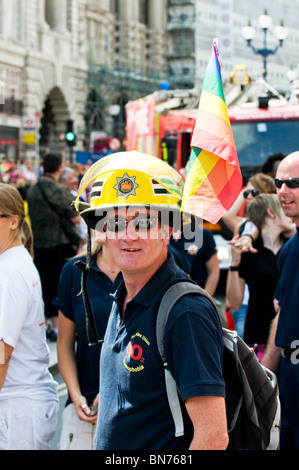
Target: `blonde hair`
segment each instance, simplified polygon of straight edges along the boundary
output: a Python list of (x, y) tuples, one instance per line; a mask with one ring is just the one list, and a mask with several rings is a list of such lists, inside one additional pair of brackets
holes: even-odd
[(18, 235), (22, 243), (28, 251), (33, 259), (33, 236), (31, 228), (28, 222), (25, 217), (25, 211), (24, 202), (18, 190), (12, 186), (4, 183), (0, 183), (0, 211), (8, 215), (14, 216), (18, 216), (19, 220), (18, 231)]
[(254, 199), (250, 204), (248, 210), (249, 219), (261, 230), (264, 225), (268, 214), (267, 210), (270, 209), (275, 216), (279, 218), (282, 212), (282, 208), (277, 195), (272, 193), (270, 194), (261, 194), (254, 198)]
[[(91, 256), (93, 256), (99, 254), (102, 250), (102, 244), (101, 244), (97, 242), (93, 242), (92, 246), (91, 247)], [(87, 248), (85, 247), (75, 255), (74, 258), (83, 257), (87, 257)]]
[(272, 177), (263, 173), (258, 173), (249, 178), (248, 182), (250, 182), (254, 187), (256, 189), (262, 194), (267, 193), (271, 193), (276, 194), (276, 188), (274, 180)]

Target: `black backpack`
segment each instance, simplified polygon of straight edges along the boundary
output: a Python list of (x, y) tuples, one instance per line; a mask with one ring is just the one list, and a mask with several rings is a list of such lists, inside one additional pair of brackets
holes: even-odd
[[(226, 385), (226, 407), (229, 441), (228, 450), (275, 450), (279, 448), (280, 409), (277, 380), (275, 374), (261, 365), (254, 353), (235, 332), (222, 328), (224, 345), (223, 366), (223, 373)], [(184, 295), (191, 294), (203, 295), (209, 299), (217, 311), (216, 306), (209, 294), (191, 281), (178, 281), (178, 282), (170, 287), (162, 298), (157, 318), (156, 331), (158, 347), (164, 367), (167, 393), (170, 407), (175, 425), (175, 435), (180, 436), (184, 434), (184, 428), (182, 414), (176, 384), (170, 372), (164, 356), (164, 334), (166, 322), (173, 305)]]

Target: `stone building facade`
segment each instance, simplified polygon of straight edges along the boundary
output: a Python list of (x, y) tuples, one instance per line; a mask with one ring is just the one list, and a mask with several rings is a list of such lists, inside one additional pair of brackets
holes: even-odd
[(243, 27), (247, 25), (249, 20), (256, 31), (256, 36), (251, 44), (257, 49), (264, 49), (264, 39), (263, 32), (259, 26), (258, 19), (266, 10), (268, 15), (272, 17), (272, 25), (267, 34), (267, 48), (275, 50), (279, 42), (275, 35), (275, 29), (283, 22), (288, 31), (288, 36), (283, 47), (279, 48), (275, 54), (269, 55), (267, 80), (275, 88), (279, 90), (286, 90), (289, 86), (288, 73), (290, 69), (296, 69), (299, 62), (299, 34), (297, 26), (297, 21), (299, 13), (299, 0), (290, 1), (286, 0), (253, 0), (249, 2), (233, 0), (167, 0), (168, 14), (167, 30), (169, 38), (168, 45), (168, 60), (170, 73), (169, 80), (172, 86), (195, 87), (200, 89), (208, 61), (210, 57), (213, 38), (218, 38), (223, 81), (228, 81), (236, 65), (246, 64), (251, 79), (255, 80), (262, 76), (263, 68), (263, 61), (261, 55), (255, 55), (248, 46), (242, 34)]
[[(34, 156), (48, 149), (68, 150), (63, 139), (67, 120), (72, 120), (77, 137), (77, 149), (91, 150), (90, 137), (95, 131), (116, 135), (121, 141), (125, 136), (125, 106), (128, 101), (144, 96), (158, 89), (163, 81), (167, 81), (171, 88), (200, 88), (211, 50), (212, 38), (219, 37), (223, 79), (228, 80), (235, 64), (246, 63), (250, 75), (253, 79), (259, 76), (262, 68), (261, 58), (254, 55), (242, 37), (242, 28), (250, 18), (253, 25), (257, 26), (257, 18), (262, 13), (260, 0), (253, 0), (249, 3), (232, 0), (0, 0), (0, 159), (6, 156), (12, 159)], [(287, 71), (299, 63), (299, 35), (296, 21), (299, 10), (298, 0), (291, 2), (284, 0), (263, 0), (263, 6), (273, 18), (273, 26), (283, 19), (289, 30), (288, 41), (269, 62), (269, 81), (276, 88), (288, 86)], [(272, 31), (269, 36), (269, 47), (275, 47), (276, 41)], [(261, 43), (261, 31), (254, 42), (257, 48)]]
[(87, 148), (90, 131), (100, 128), (105, 131), (113, 124), (113, 116), (109, 114), (109, 105), (120, 103), (122, 113), (124, 100), (136, 97), (137, 89), (142, 95), (154, 86), (147, 78), (151, 73), (157, 81), (162, 75), (161, 68), (165, 62), (165, 0), (0, 0), (0, 158), (5, 156), (14, 159), (32, 156), (49, 148), (64, 150), (66, 146), (62, 139), (67, 120), (73, 120), (77, 139), (77, 148)]

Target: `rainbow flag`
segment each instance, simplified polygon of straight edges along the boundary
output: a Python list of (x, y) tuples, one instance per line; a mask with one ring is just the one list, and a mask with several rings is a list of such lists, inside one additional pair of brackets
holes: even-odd
[(13, 166), (12, 164), (7, 162), (4, 162), (0, 164), (0, 174), (3, 174), (7, 172), (14, 167)]
[(192, 148), (182, 200), (182, 211), (194, 215), (214, 224), (222, 217), (235, 201), (242, 187), (242, 178), (235, 145), (222, 86), (221, 74), (217, 44), (214, 38), (212, 55), (208, 65), (204, 79), (196, 122), (191, 143)]

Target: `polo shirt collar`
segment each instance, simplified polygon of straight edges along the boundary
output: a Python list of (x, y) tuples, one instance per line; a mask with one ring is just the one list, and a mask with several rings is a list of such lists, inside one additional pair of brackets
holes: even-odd
[[(75, 261), (75, 265), (80, 269), (82, 270), (86, 268), (86, 258), (84, 257), (79, 257), (77, 261)], [(92, 255), (90, 259), (90, 269), (94, 269), (101, 272), (97, 265), (96, 260), (96, 256), (94, 255)]]
[[(166, 261), (158, 270), (152, 277), (148, 282), (137, 294), (132, 300), (144, 306), (148, 306), (153, 303), (154, 300), (161, 297), (160, 292), (165, 290), (169, 283), (171, 278), (176, 274), (177, 268), (172, 254), (168, 252), (168, 256)], [(124, 298), (124, 294), (126, 289), (125, 286), (124, 281), (122, 281), (119, 286), (117, 290), (114, 294), (111, 294), (115, 300), (119, 299)]]

